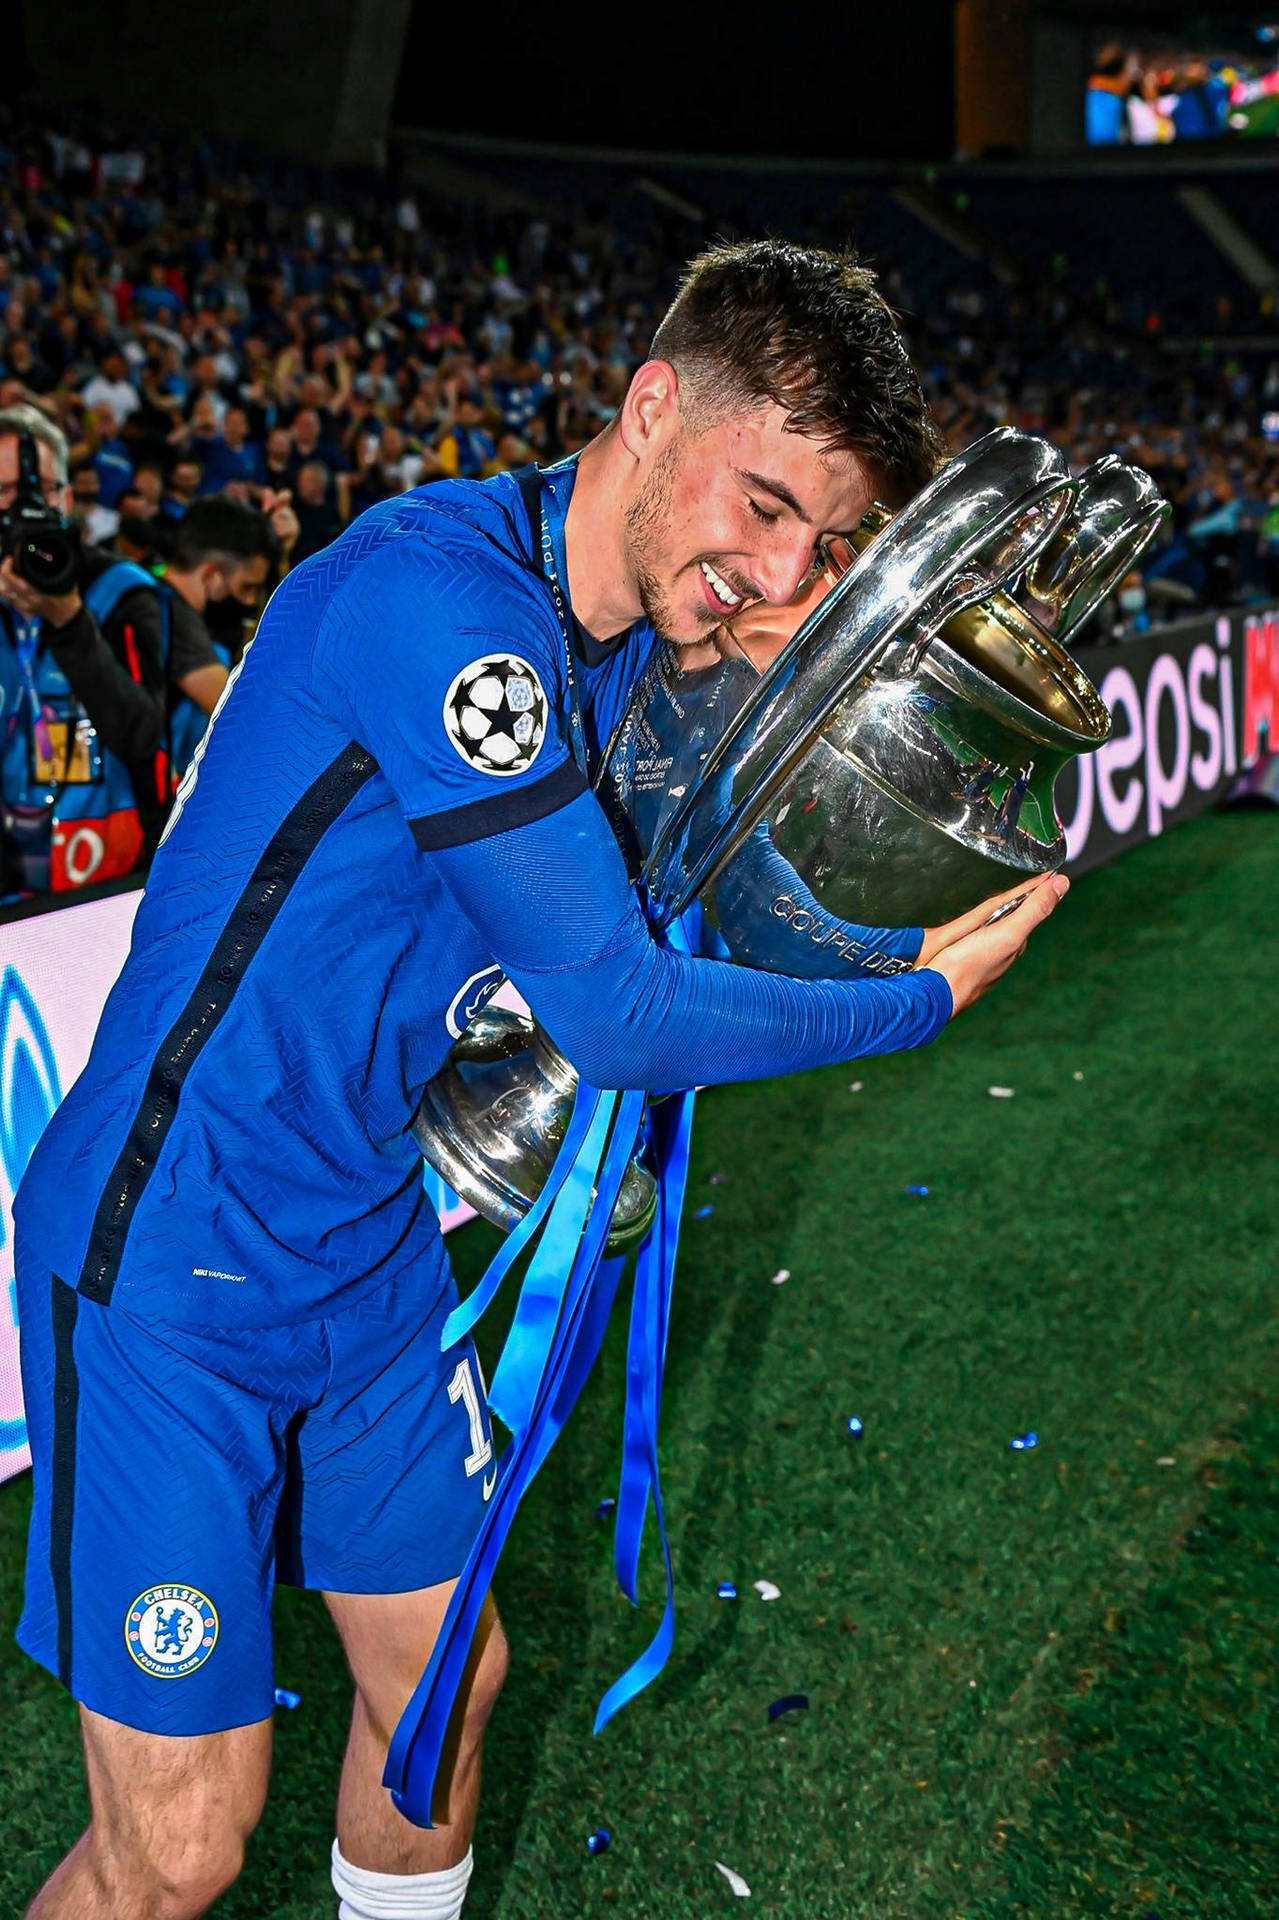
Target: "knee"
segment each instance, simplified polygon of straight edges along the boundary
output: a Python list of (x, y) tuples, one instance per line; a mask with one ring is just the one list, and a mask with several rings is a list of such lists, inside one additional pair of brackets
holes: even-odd
[(108, 1842), (95, 1846), (97, 1879), (112, 1911), (146, 1913), (149, 1920), (196, 1920), (236, 1881), (243, 1863), (244, 1841), (237, 1833), (194, 1832), (169, 1836), (153, 1835), (144, 1843), (136, 1842), (128, 1847), (113, 1846)]

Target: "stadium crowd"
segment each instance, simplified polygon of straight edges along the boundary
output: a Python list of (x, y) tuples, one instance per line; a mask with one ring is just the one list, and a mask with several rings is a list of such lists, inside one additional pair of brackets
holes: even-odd
[[(383, 498), (444, 476), (477, 476), (580, 449), (614, 413), (666, 301), (687, 242), (655, 215), (648, 232), (621, 234), (579, 211), (556, 218), (452, 208), (370, 183), (282, 183), (219, 167), (206, 149), (132, 148), (0, 123), (0, 523), (15, 500), (22, 423), (35, 431), (46, 500), (57, 505), (64, 479), (85, 556), (78, 590), (37, 600), (7, 558), (0, 567), (5, 676), (5, 896), (107, 877), (149, 857), (180, 776), (274, 577), (328, 544), (352, 518)], [(1197, 606), (1279, 593), (1279, 445), (1259, 425), (1268, 410), (1279, 430), (1279, 368), (1208, 349), (1188, 362), (1168, 358), (1151, 332), (1049, 277), (1011, 286), (980, 272), (920, 309), (888, 260), (880, 263), (952, 447), (1004, 421), (1046, 433), (1065, 447), (1077, 469), (1112, 448), (1148, 467), (1175, 509), (1162, 546), (1104, 614), (1115, 639)], [(127, 768), (133, 795), (109, 792), (98, 761), (116, 756)]]

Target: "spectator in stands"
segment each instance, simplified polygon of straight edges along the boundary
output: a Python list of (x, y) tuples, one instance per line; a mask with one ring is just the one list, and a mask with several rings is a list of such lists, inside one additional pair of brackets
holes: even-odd
[(175, 460), (170, 472), (167, 484), (158, 504), (159, 511), (165, 518), (175, 521), (181, 520), (192, 503), (201, 492), (202, 470), (199, 460), (185, 454)]
[(267, 433), (265, 443), (262, 480), (264, 484), (277, 491), (292, 487), (296, 473), (292, 457), (292, 441), (288, 429), (276, 426)]
[(118, 341), (109, 340), (101, 356), (98, 372), (81, 389), (81, 398), (86, 408), (91, 409), (101, 406), (109, 408), (116, 425), (125, 425), (141, 405), (140, 395), (130, 378), (127, 359)]
[(328, 545), (342, 529), (342, 518), (334, 500), (328, 468), (321, 461), (308, 461), (298, 468), (293, 494), (293, 507), (301, 530), (292, 555), (295, 565)]
[(97, 445), (89, 460), (99, 478), (99, 495), (103, 506), (114, 509), (133, 480), (133, 464), (128, 443), (117, 430), (117, 417), (111, 405), (104, 402), (95, 405), (92, 411), (92, 432)]
[(109, 543), (117, 533), (120, 517), (118, 512), (101, 504), (101, 484), (99, 475), (92, 462), (82, 461), (70, 469), (70, 483), (72, 499), (72, 517), (80, 527), (86, 545), (95, 546)]
[(262, 451), (249, 441), (249, 419), (245, 408), (237, 403), (227, 406), (220, 431), (201, 453), (203, 472), (200, 491), (204, 494), (217, 493), (233, 483), (250, 483), (261, 485), (266, 477)]
[(331, 476), (344, 470), (346, 465), (340, 448), (331, 441), (322, 437), (322, 424), (320, 412), (312, 405), (300, 408), (294, 419), (291, 431), (292, 444), (290, 457), (294, 478), (305, 463), (320, 463)]
[[(60, 593), (42, 593), (18, 572), (10, 555), (0, 561), (0, 678), (4, 692), (0, 763), (4, 808), (4, 892), (56, 890), (128, 873), (153, 851), (167, 811), (170, 784), (164, 755), (166, 618), (159, 588), (145, 572), (95, 548), (84, 551), (77, 580)], [(66, 515), (71, 506), (65, 437), (41, 412), (23, 405), (0, 413), (0, 510), (13, 503), (19, 480), (21, 435), (34, 441), (43, 496), (49, 506)]]
[(442, 472), (447, 478), (477, 479), (491, 469), (495, 460), (496, 448), (492, 437), (483, 425), (484, 397), (478, 389), (468, 388), (459, 392), (453, 419), (440, 438), (435, 449)]

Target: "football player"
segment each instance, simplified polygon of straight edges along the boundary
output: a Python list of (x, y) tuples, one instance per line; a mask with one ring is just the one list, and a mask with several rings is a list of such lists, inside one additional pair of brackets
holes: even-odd
[(810, 574), (823, 535), (856, 525), (873, 497), (900, 503), (932, 475), (939, 451), (915, 372), (871, 275), (848, 259), (770, 241), (714, 249), (694, 262), (615, 418), (575, 461), (549, 473), (439, 483), (377, 505), (279, 587), (188, 771), (87, 1066), (40, 1141), (17, 1198), (17, 1275), (36, 1492), (20, 1643), (80, 1701), (93, 1821), (30, 1909), (41, 1920), (154, 1920), (200, 1914), (235, 1877), (267, 1790), (273, 1700), (270, 1601), (276, 1579), (322, 1590), (356, 1682), (331, 1865), (342, 1917), (455, 1920), (465, 1899), (484, 1725), (504, 1675), (504, 1637), (489, 1609), (465, 1681), (447, 1811), (430, 1832), (406, 1822), (380, 1783), (388, 1740), (421, 1671), (494, 1482), (492, 1437), (470, 1340), (440, 1352), (441, 1326), (457, 1298), (409, 1125), (424, 1087), (500, 965), (586, 1080), (603, 1087), (663, 1088), (767, 1076), (929, 1042), (1009, 965), (1066, 885), (1049, 880), (995, 925), (897, 930), (900, 951), (919, 964), (895, 977), (803, 982), (666, 951), (652, 940), (590, 781), (657, 631), (693, 647), (751, 602), (787, 603)]

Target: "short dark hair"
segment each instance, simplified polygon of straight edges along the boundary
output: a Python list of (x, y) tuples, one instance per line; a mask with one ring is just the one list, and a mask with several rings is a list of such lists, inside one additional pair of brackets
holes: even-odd
[(251, 507), (227, 496), (211, 495), (194, 501), (179, 523), (170, 562), (178, 572), (187, 572), (213, 558), (229, 568), (257, 557), (274, 559), (278, 543), (266, 519)]
[(705, 409), (719, 414), (772, 401), (789, 415), (785, 429), (814, 437), (824, 449), (854, 452), (875, 468), (891, 490), (909, 498), (935, 473), (947, 455), (894, 315), (877, 288), (875, 275), (851, 251), (831, 252), (778, 240), (713, 245), (688, 264), (675, 299), (652, 339), (651, 357), (668, 361), (689, 390), (691, 425)]

